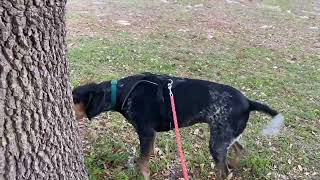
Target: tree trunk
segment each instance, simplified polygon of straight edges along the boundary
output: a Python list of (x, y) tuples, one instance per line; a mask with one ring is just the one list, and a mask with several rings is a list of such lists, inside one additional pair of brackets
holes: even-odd
[(80, 141), (74, 119), (71, 90), (69, 82), (69, 65), (66, 58), (66, 45), (65, 10), (66, 0), (0, 0), (0, 117), (0, 180), (29, 179), (87, 179), (86, 172), (84, 166)]

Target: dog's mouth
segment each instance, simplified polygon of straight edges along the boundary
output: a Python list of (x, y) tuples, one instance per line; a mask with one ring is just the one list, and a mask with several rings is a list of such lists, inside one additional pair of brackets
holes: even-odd
[(78, 104), (74, 104), (74, 109), (77, 122), (78, 121), (86, 117), (87, 117), (85, 110), (86, 110), (85, 105), (82, 103), (76, 103)]

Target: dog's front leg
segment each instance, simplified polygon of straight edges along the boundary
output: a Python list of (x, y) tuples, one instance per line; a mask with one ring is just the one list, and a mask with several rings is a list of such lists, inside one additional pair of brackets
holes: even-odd
[(138, 132), (140, 143), (140, 157), (137, 161), (138, 166), (141, 172), (145, 179), (145, 180), (149, 180), (150, 178), (150, 170), (148, 164), (149, 160), (151, 156), (154, 151), (154, 146), (155, 134), (156, 134), (154, 130), (152, 129), (145, 129)]

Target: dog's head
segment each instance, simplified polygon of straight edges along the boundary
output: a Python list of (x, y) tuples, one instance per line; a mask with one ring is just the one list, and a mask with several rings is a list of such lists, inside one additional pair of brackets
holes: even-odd
[(86, 117), (90, 120), (102, 112), (110, 109), (111, 107), (110, 98), (111, 100), (110, 90), (111, 92), (110, 85), (110, 81), (109, 83), (105, 83), (97, 84), (93, 83), (80, 86), (76, 88), (72, 91), (73, 97), (75, 116), (76, 114), (76, 119), (79, 120), (85, 117)]

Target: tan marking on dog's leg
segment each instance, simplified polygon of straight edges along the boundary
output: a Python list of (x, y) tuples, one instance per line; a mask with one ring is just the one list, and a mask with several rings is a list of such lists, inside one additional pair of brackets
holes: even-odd
[(74, 108), (76, 119), (76, 120), (80, 120), (84, 118), (85, 116), (86, 118), (85, 108), (84, 104), (80, 103), (76, 104), (74, 104)]
[(155, 143), (156, 133), (155, 136), (153, 140), (152, 144), (150, 148), (150, 157), (153, 157), (155, 154)]
[(142, 157), (138, 159), (137, 162), (139, 169), (145, 180), (149, 180), (150, 178), (150, 170), (148, 165), (149, 159), (151, 157), (143, 157), (142, 159)]
[(237, 168), (238, 166), (239, 168), (240, 160), (240, 159), (243, 154), (243, 149), (242, 145), (238, 142), (236, 140), (232, 146), (233, 150), (234, 148), (235, 154), (235, 158), (231, 160), (228, 161), (228, 166), (233, 169)]
[[(140, 157), (137, 161), (137, 163), (141, 173), (144, 177), (144, 179), (149, 180), (150, 178), (150, 174), (151, 174), (148, 163), (152, 155), (154, 155), (155, 140), (156, 136), (155, 132), (154, 131), (154, 136), (148, 140), (148, 144), (146, 151), (143, 152), (145, 153), (141, 153)], [(142, 146), (141, 148), (143, 148)]]
[(221, 165), (217, 165), (216, 168), (217, 172), (216, 175), (216, 179), (221, 180), (225, 180), (227, 177), (229, 173), (229, 172), (228, 168), (226, 164), (219, 164)]

